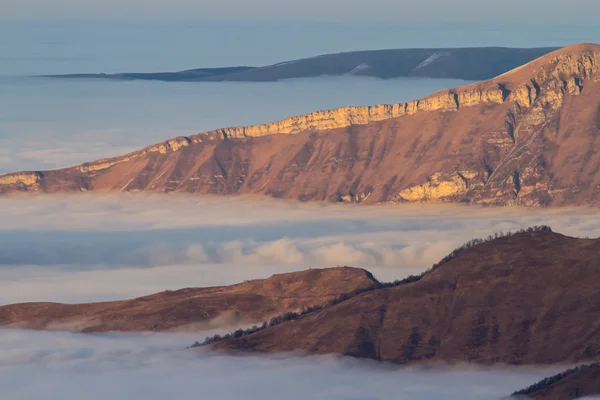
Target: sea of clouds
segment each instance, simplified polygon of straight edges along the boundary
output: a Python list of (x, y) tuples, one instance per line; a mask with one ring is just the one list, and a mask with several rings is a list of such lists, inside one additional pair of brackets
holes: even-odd
[[(389, 281), (423, 271), (463, 242), (499, 231), (506, 232), (537, 224), (550, 224), (555, 231), (574, 236), (600, 237), (600, 212), (592, 209), (536, 209), (406, 205), (392, 206), (365, 206), (293, 202), (266, 198), (128, 194), (82, 195), (10, 196), (0, 200), (0, 304), (30, 301), (83, 302), (128, 298), (165, 290), (194, 286), (224, 285), (300, 269), (348, 265), (369, 269), (381, 280)], [(563, 368), (484, 368), (469, 366), (425, 369), (400, 367), (338, 357), (304, 357), (288, 355), (273, 357), (234, 357), (184, 349), (188, 345), (215, 332), (85, 335), (62, 332), (41, 332), (2, 330), (0, 334), (0, 398), (5, 399), (106, 399), (208, 398), (213, 399), (263, 398), (316, 399), (498, 399)]]
[(127, 298), (164, 290), (193, 286), (225, 285), (300, 269), (345, 265), (366, 268), (382, 281), (390, 281), (423, 271), (464, 242), (501, 231), (506, 232), (538, 224), (549, 224), (555, 231), (573, 236), (600, 237), (600, 212), (593, 209), (553, 209), (487, 208), (450, 205), (444, 206), (403, 205), (395, 206), (363, 206), (292, 202), (265, 198), (124, 194), (82, 195), (8, 197), (0, 199), (0, 304), (28, 301), (84, 302)]
[[(143, 82), (65, 81), (26, 77), (31, 74), (175, 70), (202, 66), (257, 65), (336, 51), (374, 48), (488, 45), (556, 45), (583, 41), (583, 28), (597, 32), (597, 26), (552, 28), (522, 31), (489, 27), (466, 30), (464, 25), (360, 26), (332, 27), (331, 23), (296, 27), (237, 24), (207, 24), (72, 23), (33, 22), (0, 25), (4, 46), (0, 64), (0, 173), (61, 167), (131, 151), (168, 138), (226, 126), (262, 123), (305, 112), (348, 105), (389, 103), (412, 100), (441, 89), (466, 83), (459, 80), (338, 78), (320, 78), (269, 83), (238, 83), (206, 84)], [(472, 238), (538, 224), (549, 224), (557, 231), (574, 236), (600, 236), (600, 212), (584, 209), (537, 210), (410, 206), (375, 207), (310, 204), (262, 199), (137, 194), (22, 197), (0, 197), (0, 304), (29, 301), (85, 302), (127, 298), (182, 287), (230, 284), (282, 272), (339, 265), (369, 268), (380, 280), (392, 280), (423, 271), (460, 244)], [(339, 357), (304, 357), (285, 355), (274, 357), (235, 357), (185, 350), (188, 345), (216, 332), (82, 335), (64, 332), (0, 331), (0, 400), (68, 400), (237, 399), (418, 400), (499, 399), (561, 369), (454, 367), (427, 369), (401, 367)], [(218, 41), (192, 39), (217, 36)]]
[(189, 399), (193, 398), (230, 400), (245, 399), (291, 399), (364, 400), (368, 399), (419, 400), (444, 399), (453, 400), (474, 399), (499, 399), (519, 388), (525, 387), (544, 376), (555, 373), (558, 369), (507, 368), (477, 368), (469, 366), (430, 368), (406, 368), (374, 362), (333, 356), (305, 357), (282, 355), (267, 357), (232, 356), (185, 349), (185, 345), (198, 337), (190, 334), (129, 334), (85, 335), (60, 332), (36, 332), (12, 330), (0, 332), (0, 398), (5, 399), (90, 399)]

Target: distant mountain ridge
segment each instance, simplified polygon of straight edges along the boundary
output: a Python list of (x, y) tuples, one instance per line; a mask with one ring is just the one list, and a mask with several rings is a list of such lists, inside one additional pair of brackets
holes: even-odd
[(557, 49), (558, 48), (516, 48), (489, 47), (483, 48), (394, 49), (386, 50), (356, 51), (323, 55), (258, 67), (245, 66), (217, 68), (202, 68), (173, 72), (103, 74), (105, 73), (84, 74), (46, 75), (44, 77), (77, 79), (146, 80), (189, 82), (231, 81), (264, 82), (322, 76), (338, 76), (347, 75), (373, 77), (385, 79), (409, 77), (451, 78), (467, 80), (478, 80), (489, 79), (526, 63)]
[(600, 127), (600, 45), (580, 44), (555, 51), (493, 79), (438, 92), (419, 100), (396, 104), (344, 107), (296, 116), (272, 123), (219, 129), (187, 137), (179, 137), (121, 156), (99, 160), (59, 170), (18, 172), (0, 176), (0, 193), (23, 192), (142, 191), (265, 195), (309, 201), (333, 201), (370, 204), (414, 202), (451, 202), (502, 205), (546, 206), (600, 205)]

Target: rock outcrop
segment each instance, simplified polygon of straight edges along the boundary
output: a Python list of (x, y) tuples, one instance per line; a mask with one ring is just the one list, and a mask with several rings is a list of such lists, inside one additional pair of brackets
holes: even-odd
[[(325, 131), (348, 127), (352, 125), (363, 125), (414, 114), (418, 112), (449, 111), (456, 111), (461, 107), (470, 107), (490, 103), (502, 104), (505, 99), (505, 95), (499, 87), (483, 90), (478, 88), (462, 91), (458, 94), (452, 90), (444, 91), (427, 97), (423, 99), (404, 103), (369, 106), (343, 107), (338, 109), (319, 111), (289, 118), (276, 122), (245, 127), (237, 127), (225, 128), (206, 133), (223, 138), (240, 138), (257, 137), (276, 134), (296, 134), (308, 131)], [(207, 134), (202, 134), (197, 140)]]
[(366, 203), (390, 203), (416, 201), (538, 206), (559, 205), (596, 205), (600, 203), (600, 143), (596, 139), (600, 134), (600, 45), (582, 44), (561, 49), (491, 80), (439, 92), (420, 100), (396, 104), (344, 108), (314, 112), (263, 125), (226, 128), (187, 137), (180, 137), (125, 155), (60, 170), (11, 174), (0, 177), (0, 192), (127, 191), (193, 192), (212, 194), (259, 194), (303, 200), (336, 201)]
[(342, 295), (370, 288), (379, 284), (369, 273), (361, 269), (344, 267), (321, 270), (317, 269), (277, 275), (263, 280), (255, 280), (231, 286), (204, 288), (191, 288), (174, 291), (168, 291), (130, 300), (96, 303), (79, 304), (33, 303), (14, 304), (0, 307), (0, 326), (14, 328), (65, 330), (79, 332), (199, 330), (261, 322), (272, 316), (306, 307), (322, 305)]

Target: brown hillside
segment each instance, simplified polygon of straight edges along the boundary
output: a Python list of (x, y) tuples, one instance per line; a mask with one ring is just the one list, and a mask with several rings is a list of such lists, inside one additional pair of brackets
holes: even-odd
[(517, 392), (513, 395), (516, 398), (527, 399), (550, 400), (573, 400), (591, 396), (600, 396), (600, 363), (588, 365), (583, 365), (552, 377), (547, 378), (539, 382), (524, 390)]
[(233, 351), (335, 353), (402, 363), (435, 361), (522, 364), (538, 364), (581, 361), (600, 358), (600, 240), (578, 239), (544, 231), (535, 231), (496, 239), (463, 251), (416, 282), (364, 293), (341, 303), (241, 338), (225, 340), (211, 345), (216, 349)]
[(582, 44), (558, 50), (491, 80), (439, 92), (420, 100), (407, 103), (320, 111), (264, 125), (220, 129), (190, 137), (179, 137), (124, 156), (101, 160), (61, 170), (17, 173), (0, 176), (0, 192), (128, 191), (189, 192), (209, 194), (250, 194), (301, 199), (369, 203), (392, 203), (414, 201), (472, 202), (485, 204), (562, 205), (600, 204), (600, 143), (595, 140), (600, 134), (600, 45)]
[(238, 323), (261, 322), (273, 315), (306, 307), (324, 304), (341, 295), (370, 287), (377, 284), (369, 273), (361, 269), (344, 267), (321, 270), (317, 269), (277, 275), (263, 280), (255, 280), (232, 286), (204, 288), (193, 288), (163, 292), (130, 300), (83, 304), (29, 303), (0, 306), (0, 326), (33, 329), (56, 329), (87, 332), (128, 331), (161, 331), (181, 329), (203, 329)]

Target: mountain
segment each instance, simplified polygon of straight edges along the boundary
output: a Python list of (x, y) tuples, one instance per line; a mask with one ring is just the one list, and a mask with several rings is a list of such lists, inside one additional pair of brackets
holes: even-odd
[(204, 288), (191, 288), (174, 291), (167, 291), (130, 300), (82, 304), (29, 303), (0, 306), (0, 326), (16, 328), (39, 329), (56, 329), (83, 332), (134, 331), (159, 331), (215, 328), (225, 325), (259, 322), (283, 312), (294, 311), (301, 308), (322, 305), (346, 294), (368, 289), (379, 284), (370, 274), (362, 269), (344, 267), (321, 270), (317, 269), (277, 275), (263, 280), (255, 280), (231, 286)]
[(545, 379), (523, 390), (514, 393), (513, 398), (548, 400), (573, 400), (590, 396), (600, 396), (600, 363), (586, 365), (582, 365)]
[(396, 286), (378, 289), (359, 294), (345, 301), (250, 334), (227, 338), (208, 345), (213, 350), (272, 353), (281, 352), (301, 352), (311, 354), (341, 354), (398, 363), (423, 362), (466, 362), (490, 364), (542, 364), (571, 363), (597, 360), (600, 356), (600, 271), (599, 263), (600, 239), (578, 239), (551, 232), (543, 228), (474, 243), (457, 251), (421, 277)]
[(123, 156), (104, 159), (60, 170), (14, 173), (0, 176), (0, 193), (20, 192), (143, 191), (265, 195), (303, 200), (352, 202), (356, 203), (453, 202), (504, 205), (600, 205), (600, 128), (600, 45), (580, 44), (558, 50), (493, 79), (436, 93), (420, 100), (399, 104), (343, 108), (316, 112), (262, 125), (226, 128), (187, 137), (178, 137)]
[(324, 55), (279, 63), (261, 67), (250, 67), (246, 66), (219, 68), (203, 68), (174, 72), (139, 73), (48, 75), (44, 77), (77, 79), (84, 78), (123, 80), (196, 81), (240, 81), (259, 82), (276, 81), (286, 79), (314, 77), (323, 75), (332, 76), (350, 75), (382, 78), (415, 77), (452, 78), (468, 80), (476, 80), (489, 79), (550, 52), (557, 48), (512, 48), (491, 47), (485, 48), (396, 49), (390, 50), (357, 51)]

